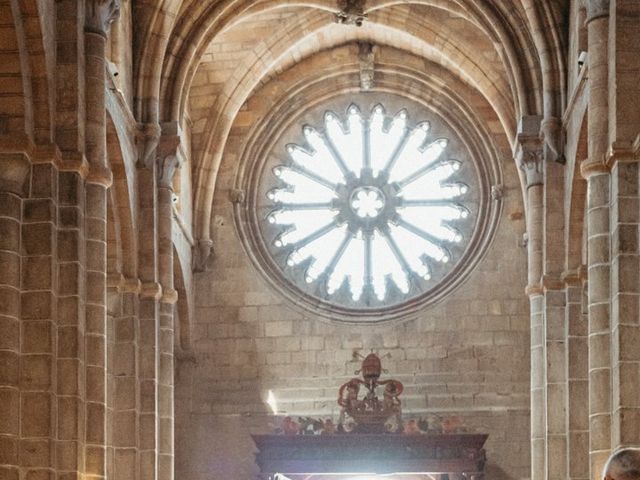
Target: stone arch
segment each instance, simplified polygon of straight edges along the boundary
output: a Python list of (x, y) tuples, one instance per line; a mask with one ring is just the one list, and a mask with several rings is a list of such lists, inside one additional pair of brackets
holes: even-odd
[[(172, 104), (171, 111), (161, 105), (164, 117), (177, 118), (181, 113), (180, 93), (187, 90), (203, 52), (207, 45), (222, 31), (237, 22), (241, 14), (249, 14), (257, 8), (266, 11), (265, 4), (275, 8), (283, 8), (276, 2), (255, 2), (251, 9), (238, 7), (235, 12), (225, 15), (224, 5), (211, 6), (207, 11), (204, 6), (191, 8), (189, 12), (194, 18), (200, 14), (207, 17), (206, 21), (194, 22), (193, 32), (188, 30), (190, 24), (183, 22), (176, 25), (176, 33), (167, 50), (167, 57), (163, 71), (163, 85), (160, 96)], [(465, 2), (463, 9), (452, 9), (449, 2), (426, 0), (422, 0), (409, 3), (434, 6), (458, 12), (466, 10), (472, 12), (469, 17), (475, 25), (482, 25), (486, 33), (490, 32), (493, 40), (502, 44), (507, 53), (502, 57), (509, 60), (509, 76), (521, 107), (517, 109), (520, 115), (537, 109), (536, 104), (541, 104), (537, 99), (532, 105), (527, 92), (533, 92), (534, 98), (540, 99), (539, 90), (534, 80), (525, 78), (532, 72), (534, 76), (540, 68), (536, 63), (537, 53), (534, 46), (518, 33), (528, 26), (521, 21), (515, 22), (512, 14), (497, 10), (494, 5), (478, 5), (474, 2)], [(302, 2), (287, 5), (318, 7), (318, 3), (322, 9), (336, 11), (328, 2)], [(526, 58), (526, 64), (520, 64), (517, 60), (519, 56)], [(393, 6), (399, 2), (385, 2)], [(182, 64), (177, 64), (179, 58)], [(510, 24), (509, 20), (517, 24)]]
[[(221, 159), (225, 140), (236, 114), (247, 97), (256, 86), (249, 84), (236, 89), (230, 97), (223, 95), (222, 105), (215, 110), (215, 117), (211, 117), (205, 131), (211, 133), (203, 149), (200, 161), (196, 163), (195, 201), (196, 227), (196, 234), (201, 238), (208, 238), (209, 233), (210, 207), (213, 197), (213, 191), (218, 166)], [(515, 119), (511, 118), (508, 122), (501, 117), (503, 127), (505, 132), (512, 132), (515, 127)], [(452, 73), (460, 84), (465, 83), (449, 67), (447, 71)], [(436, 63), (428, 62), (431, 68), (443, 68)], [(424, 59), (424, 53), (418, 51), (413, 54)], [(496, 110), (499, 117), (501, 113), (505, 114), (504, 110)], [(260, 79), (256, 77), (253, 82), (257, 85)], [(256, 70), (261, 66), (256, 63)], [(409, 55), (404, 49), (403, 54)], [(400, 47), (407, 47), (403, 43)], [(282, 54), (286, 55), (286, 48)], [(311, 54), (306, 59), (312, 58)]]
[(587, 159), (588, 151), (587, 137), (588, 129), (588, 119), (585, 110), (580, 127), (575, 156), (573, 163), (574, 168), (571, 177), (570, 191), (568, 199), (567, 211), (566, 246), (567, 250), (566, 257), (566, 271), (571, 272), (577, 271), (585, 263), (583, 258), (585, 249), (586, 236), (585, 232), (586, 200), (586, 194), (587, 186), (586, 182), (580, 173), (580, 166), (583, 160)]
[(107, 114), (107, 156), (113, 176), (113, 183), (109, 190), (111, 194), (112, 206), (117, 215), (119, 222), (118, 236), (121, 246), (121, 269), (120, 273), (128, 279), (137, 278), (137, 267), (135, 223), (135, 180), (132, 176), (132, 169), (125, 158), (120, 140), (122, 134), (116, 127), (111, 114)]
[(4, 97), (0, 105), (0, 134), (24, 134), (29, 139), (37, 143), (48, 144), (53, 140), (53, 117), (55, 96), (51, 79), (55, 60), (55, 49), (51, 47), (53, 40), (52, 36), (43, 26), (43, 22), (54, 16), (53, 5), (49, 2), (38, 2), (34, 0), (12, 0), (0, 8), (6, 11), (4, 18), (11, 18), (11, 22), (4, 23), (1, 27), (3, 40), (0, 50), (3, 60), (3, 74)]
[(18, 0), (13, 0), (2, 5), (3, 17), (11, 20), (0, 26), (3, 41), (0, 45), (0, 54), (2, 58), (3, 84), (3, 97), (0, 103), (0, 134), (7, 135), (21, 134), (33, 141), (33, 99), (32, 86), (30, 80), (30, 67), (24, 21)]
[(120, 210), (117, 206), (117, 192), (113, 189), (109, 189), (107, 197), (107, 276), (120, 276), (122, 273), (123, 255), (120, 214)]
[(176, 310), (178, 321), (175, 325), (177, 332), (174, 339), (176, 345), (180, 351), (187, 352), (191, 350), (191, 336), (192, 296), (192, 292), (189, 284), (191, 276), (189, 270), (190, 266), (180, 254), (180, 250), (174, 246), (173, 262), (174, 278), (174, 287), (178, 294), (178, 300), (176, 306)]

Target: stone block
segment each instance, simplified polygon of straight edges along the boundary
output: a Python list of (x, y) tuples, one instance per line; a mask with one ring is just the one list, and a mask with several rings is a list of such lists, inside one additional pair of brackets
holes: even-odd
[(20, 252), (20, 236), (21, 234), (20, 225), (15, 219), (4, 217), (0, 217), (0, 250), (5, 250), (15, 252)]
[(29, 467), (39, 467), (43, 468), (52, 467), (51, 450), (51, 441), (46, 439), (40, 440), (24, 439), (20, 441), (19, 450), (19, 460), (22, 466)]
[(21, 367), (20, 384), (22, 388), (29, 390), (48, 390), (52, 385), (52, 355), (21, 355)]
[(48, 321), (23, 321), (22, 348), (22, 353), (52, 353), (52, 322)]
[(52, 431), (52, 395), (47, 392), (23, 392), (21, 395), (21, 432), (24, 437), (45, 437), (51, 435)]
[(265, 335), (268, 337), (275, 337), (288, 336), (292, 335), (293, 327), (292, 321), (278, 321), (274, 322), (269, 322), (265, 323)]

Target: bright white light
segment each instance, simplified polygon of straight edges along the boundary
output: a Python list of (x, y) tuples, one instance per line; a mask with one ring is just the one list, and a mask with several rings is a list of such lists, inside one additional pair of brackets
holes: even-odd
[(361, 189), (356, 192), (355, 198), (352, 201), (351, 205), (359, 217), (364, 218), (368, 217), (373, 218), (377, 217), (384, 205), (384, 201), (382, 196), (378, 191), (371, 189)]
[(407, 112), (403, 110), (389, 119), (383, 105), (376, 105), (368, 118), (364, 117), (356, 105), (348, 107), (345, 121), (332, 112), (325, 113), (323, 133), (310, 126), (303, 127), (305, 146), (287, 145), (287, 153), (291, 163), (272, 170), (282, 185), (266, 194), (275, 205), (266, 220), (281, 230), (274, 240), (274, 247), (285, 249), (287, 266), (304, 265), (303, 280), (314, 289), (322, 284), (331, 297), (346, 288), (353, 302), (386, 301), (391, 288), (407, 296), (412, 290), (412, 282), (417, 277), (429, 282), (435, 265), (451, 262), (451, 245), (463, 243), (464, 237), (459, 228), (470, 212), (462, 204), (470, 186), (455, 181), (463, 163), (446, 157), (449, 140), (430, 137), (431, 127), (427, 121), (409, 129)]
[(274, 415), (277, 415), (278, 411), (276, 398), (272, 390), (268, 390), (267, 403), (270, 407)]

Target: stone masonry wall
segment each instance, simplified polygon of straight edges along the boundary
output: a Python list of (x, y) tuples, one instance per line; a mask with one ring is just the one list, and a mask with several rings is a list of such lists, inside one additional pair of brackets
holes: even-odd
[[(176, 477), (189, 480), (250, 479), (256, 475), (250, 433), (267, 433), (276, 421), (265, 402), (268, 389), (276, 394), (279, 411), (291, 415), (338, 416), (337, 388), (358, 370), (361, 361), (353, 356), (374, 350), (381, 356), (388, 375), (405, 383), (403, 402), (405, 412), (418, 416), (430, 413), (461, 415), (471, 431), (489, 433), (487, 477), (496, 480), (529, 478), (529, 306), (524, 291), (526, 283), (526, 250), (519, 245), (524, 229), (519, 181), (513, 160), (506, 158), (503, 165), (506, 196), (501, 221), (490, 249), (464, 284), (443, 301), (425, 309), (415, 319), (376, 326), (336, 324), (303, 312), (274, 293), (253, 266), (242, 247), (233, 222), (233, 209), (229, 196), (237, 166), (237, 149), (246, 134), (246, 125), (233, 128), (219, 173), (212, 220), (216, 256), (209, 270), (196, 276), (193, 342), (195, 358), (178, 361), (176, 375)], [(243, 111), (243, 118), (251, 118), (251, 102)]]

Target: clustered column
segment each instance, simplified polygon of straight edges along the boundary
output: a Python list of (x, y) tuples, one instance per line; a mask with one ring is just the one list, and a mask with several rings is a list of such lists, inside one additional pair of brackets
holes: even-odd
[(162, 295), (162, 288), (158, 281), (157, 248), (157, 166), (155, 161), (156, 149), (160, 136), (160, 127), (155, 124), (148, 124), (141, 127), (139, 139), (139, 157), (137, 166), (138, 188), (138, 229), (140, 233), (138, 240), (139, 276), (141, 284), (139, 295), (139, 329), (137, 362), (138, 366), (138, 387), (140, 407), (138, 436), (139, 454), (139, 475), (142, 480), (155, 480), (158, 474), (159, 406), (158, 401), (159, 379), (159, 300)]
[(589, 81), (590, 101), (588, 113), (588, 160), (581, 165), (582, 176), (587, 179), (587, 254), (589, 311), (589, 413), (590, 447), (590, 477), (598, 479), (611, 449), (611, 391), (610, 330), (610, 254), (609, 250), (610, 174), (604, 162), (608, 145), (608, 57), (609, 2), (605, 0), (592, 0), (588, 3), (587, 14), (589, 61)]
[(87, 475), (97, 478), (106, 478), (106, 267), (107, 189), (111, 185), (112, 177), (106, 157), (106, 118), (105, 99), (106, 39), (111, 23), (119, 16), (119, 0), (88, 0), (86, 4), (85, 44), (86, 72), (86, 156), (90, 167), (86, 183), (86, 238), (86, 328), (85, 332), (86, 392), (86, 431), (85, 466)]
[(567, 339), (567, 378), (568, 468), (568, 478), (572, 480), (587, 480), (589, 476), (589, 441), (588, 366), (588, 345), (587, 341), (588, 323), (584, 290), (579, 272), (572, 272), (566, 279), (566, 311)]
[(178, 147), (180, 143), (180, 132), (176, 124), (163, 125), (163, 133), (157, 150), (158, 196), (158, 262), (159, 280), (162, 287), (162, 296), (160, 300), (159, 325), (159, 383), (158, 387), (159, 421), (159, 463), (158, 478), (162, 480), (172, 480), (174, 476), (174, 318), (175, 306), (178, 296), (174, 287), (173, 274), (173, 240), (172, 236), (173, 216), (173, 179), (175, 171), (179, 166)]
[[(3, 273), (0, 277), (0, 365), (0, 403), (3, 413), (0, 417), (0, 478), (17, 479), (19, 475), (20, 423), (20, 381), (21, 335), (20, 317), (21, 311), (21, 280), (20, 275), (21, 229), (23, 194), (22, 185), (29, 173), (29, 160), (12, 157), (15, 163), (24, 165), (24, 176), (16, 182), (6, 176), (10, 170), (0, 171), (0, 261), (3, 266)], [(0, 161), (7, 165), (7, 155), (0, 155)]]
[(516, 159), (519, 166), (523, 171), (526, 185), (528, 272), (528, 280), (527, 291), (530, 301), (531, 329), (531, 480), (540, 480), (545, 478), (546, 466), (546, 441), (545, 358), (544, 301), (542, 286), (543, 246), (543, 156), (542, 145), (539, 135), (540, 117), (529, 116), (521, 119), (518, 136), (519, 146)]

